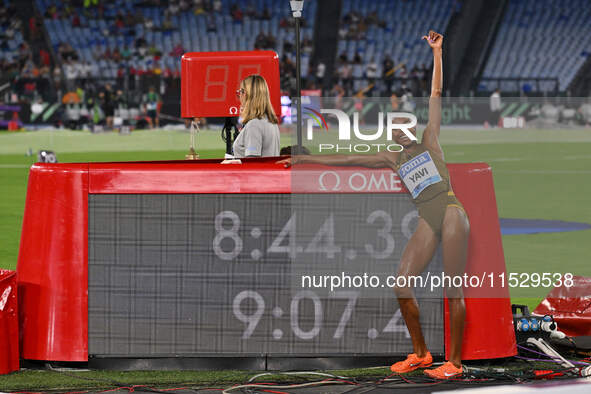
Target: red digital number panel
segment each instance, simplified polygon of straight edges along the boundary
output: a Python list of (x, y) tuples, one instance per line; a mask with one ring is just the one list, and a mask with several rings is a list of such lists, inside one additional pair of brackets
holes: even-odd
[(236, 52), (193, 52), (184, 54), (181, 61), (181, 116), (185, 118), (198, 117), (217, 117), (238, 116), (240, 103), (235, 93), (239, 86), (242, 79), (253, 74), (258, 74), (264, 77), (269, 87), (272, 104), (277, 115), (281, 115), (278, 55), (272, 51), (240, 51)]

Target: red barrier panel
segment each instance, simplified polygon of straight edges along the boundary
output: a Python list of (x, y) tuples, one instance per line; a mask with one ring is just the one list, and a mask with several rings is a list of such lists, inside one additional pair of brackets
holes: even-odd
[[(27, 359), (73, 361), (86, 361), (88, 357), (88, 302), (87, 298), (88, 194), (139, 193), (290, 193), (292, 189), (292, 171), (276, 164), (274, 159), (250, 159), (239, 165), (220, 165), (218, 160), (128, 163), (60, 164), (36, 164), (31, 168), (18, 264), (19, 314), (22, 333), (22, 357)], [(483, 163), (449, 165), (454, 191), (466, 208), (471, 224), (467, 273), (479, 274), (485, 271), (494, 275), (505, 272), (505, 268), (498, 217), (490, 167)], [(517, 354), (511, 314), (508, 289), (492, 289), (465, 290), (467, 311), (463, 359), (474, 359), (506, 357)], [(374, 177), (384, 190), (354, 190), (358, 192), (401, 193), (400, 185), (389, 170), (350, 169), (357, 179)], [(317, 171), (316, 184), (313, 175), (308, 176), (308, 189), (296, 191), (313, 193), (332, 192), (321, 185), (320, 176), (331, 168), (318, 166), (310, 169), (309, 175)], [(447, 350), (449, 337), (446, 329), (445, 336)], [(381, 182), (381, 175), (389, 182)]]
[(35, 164), (30, 169), (17, 268), (17, 277), (19, 297), (19, 320), (21, 332), (21, 357), (27, 359), (67, 361), (84, 361), (88, 360), (87, 343), (87, 227), (88, 164)]
[[(498, 279), (498, 274), (506, 274), (506, 268), (502, 246), (501, 234), (491, 168), (485, 163), (475, 163), (471, 164), (457, 164), (449, 165), (452, 188), (464, 207), (470, 219), (470, 234), (466, 274), (480, 276), (484, 273)], [(478, 359), (499, 357), (516, 354), (516, 345), (508, 287), (495, 286), (484, 288), (464, 288), (466, 307), (466, 318), (464, 336), (471, 339), (463, 342), (462, 359)], [(446, 356), (449, 356), (449, 330), (445, 329)], [(445, 322), (449, 328), (449, 312), (446, 305)]]
[(17, 295), (16, 272), (7, 270), (0, 270), (0, 365), (0, 374), (5, 374), (19, 370), (19, 350), (18, 341), (19, 339), (17, 305)]
[[(569, 336), (591, 336), (591, 277), (573, 276), (573, 285), (567, 288), (563, 283), (561, 286), (553, 288), (544, 300), (535, 308), (534, 313), (540, 315), (552, 314), (558, 325), (558, 330), (563, 332)], [(581, 298), (581, 294), (586, 295)]]

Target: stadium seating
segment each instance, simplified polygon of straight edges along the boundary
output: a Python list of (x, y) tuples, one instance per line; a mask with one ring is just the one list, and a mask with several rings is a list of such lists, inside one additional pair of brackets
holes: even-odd
[[(404, 62), (409, 70), (424, 63), (428, 68), (432, 62), (431, 49), (420, 39), (430, 28), (444, 34), (453, 11), (453, 0), (418, 0), (414, 1), (392, 0), (375, 0), (371, 1), (359, 0), (343, 0), (341, 22), (346, 15), (354, 11), (365, 17), (375, 11), (379, 19), (385, 21), (385, 28), (374, 25), (369, 26), (364, 39), (341, 39), (338, 44), (337, 56), (345, 52), (350, 61), (358, 52), (366, 64), (372, 59), (378, 64), (378, 74), (382, 75), (382, 62), (386, 55), (390, 55), (397, 63)], [(360, 74), (364, 71), (354, 70), (353, 75)]]
[[(531, 78), (530, 86), (535, 89), (533, 78), (558, 78), (560, 91), (567, 89), (577, 72), (591, 52), (591, 8), (588, 0), (510, 0), (501, 23), (493, 46), (482, 76), (486, 78)], [(494, 89), (495, 81), (481, 81), (479, 89), (488, 90)], [(515, 83), (507, 81), (501, 84), (500, 90), (515, 90)], [(540, 90), (547, 91), (554, 89), (554, 82), (541, 83)], [(528, 81), (523, 81), (520, 90)]]
[[(141, 2), (137, 0), (124, 1), (116, 0), (105, 5), (104, 19), (92, 19), (84, 16), (81, 9), (77, 10), (80, 15), (81, 27), (72, 27), (71, 19), (45, 19), (45, 24), (53, 47), (57, 49), (62, 42), (68, 42), (81, 56), (81, 60), (96, 63), (93, 55), (97, 50), (102, 52), (116, 48), (123, 49), (126, 44), (132, 49), (135, 38), (142, 37), (147, 41), (148, 47), (153, 45), (164, 54), (160, 61), (160, 67), (180, 72), (180, 57), (169, 56), (175, 45), (181, 44), (185, 52), (200, 51), (253, 50), (256, 37), (261, 31), (274, 36), (276, 40), (276, 51), (281, 58), (284, 52), (283, 45), (284, 40), (295, 42), (294, 28), (280, 28), (280, 20), (291, 16), (289, 2), (269, 0), (223, 0), (221, 12), (214, 14), (216, 32), (207, 32), (207, 14), (196, 15), (191, 11), (181, 12), (171, 18), (174, 29), (169, 31), (159, 31), (164, 19), (165, 7), (139, 6)], [(144, 17), (153, 20), (155, 29), (149, 30), (140, 24), (135, 25), (135, 36), (115, 32), (111, 29), (117, 12), (121, 11), (125, 15), (129, 10), (134, 15), (137, 9), (141, 10)], [(116, 63), (111, 60), (100, 60), (90, 76), (103, 77), (115, 77), (120, 66), (127, 66), (143, 70), (152, 68), (154, 59), (150, 57), (140, 58), (136, 57), (129, 61)], [(251, 3), (259, 13), (267, 6), (271, 13), (271, 20), (256, 19), (245, 16), (241, 23), (234, 22), (230, 13), (230, 8), (235, 2), (244, 11)], [(301, 37), (313, 36), (316, 2), (308, 2), (304, 9), (304, 17), (307, 23), (302, 29)], [(42, 14), (52, 4), (53, 0), (36, 0), (36, 4)], [(309, 55), (304, 55), (302, 61), (302, 74), (308, 70)]]
[[(9, 62), (16, 61), (18, 57), (19, 51), (19, 47), (24, 41), (22, 33), (18, 29), (14, 29), (14, 34), (13, 38), (9, 38), (5, 36), (10, 27), (9, 26), (3, 27), (0, 23), (0, 37), (5, 37), (1, 41), (6, 44), (6, 49), (0, 49), (0, 59), (4, 59)], [(9, 0), (4, 0), (3, 5), (7, 7), (12, 2)]]

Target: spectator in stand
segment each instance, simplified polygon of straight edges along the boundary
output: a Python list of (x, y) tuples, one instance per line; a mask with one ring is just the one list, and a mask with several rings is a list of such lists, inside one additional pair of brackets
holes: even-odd
[(353, 69), (351, 64), (347, 62), (342, 63), (338, 70), (339, 80), (345, 90), (347, 94), (351, 94), (351, 91), (353, 87), (352, 75)]
[(178, 43), (173, 49), (170, 53), (169, 55), (173, 57), (178, 57), (182, 56), (185, 52), (185, 50), (182, 45), (181, 43)]
[(222, 5), (222, 0), (214, 0), (213, 3), (213, 11), (217, 13), (221, 13), (223, 4)]
[(60, 17), (59, 16), (56, 4), (51, 4), (46, 10), (44, 14), (44, 17), (50, 19), (57, 19)]
[(189, 10), (190, 6), (189, 2), (186, 0), (180, 0), (179, 3), (179, 8), (180, 12), (185, 12)]
[(65, 2), (65, 3), (63, 6), (63, 17), (65, 18), (69, 18), (73, 15), (74, 11), (71, 5), (67, 2)]
[(177, 1), (173, 0), (171, 0), (167, 10), (170, 14), (171, 15), (177, 15), (180, 11), (180, 7)]
[[(108, 46), (107, 48), (103, 54), (102, 57), (103, 59), (110, 60), (112, 59), (112, 55), (111, 50)], [(99, 60), (98, 58), (97, 60)]]
[(134, 21), (133, 25), (138, 24), (144, 24), (144, 16), (141, 10), (141, 9), (137, 8), (134, 17)]
[(283, 45), (283, 49), (284, 53), (293, 53), (294, 51), (294, 44), (290, 41), (286, 39), (285, 38)]
[(359, 40), (365, 40), (366, 38), (367, 30), (367, 26), (364, 21), (365, 20), (361, 20), (357, 25), (357, 30), (356, 39)]
[(74, 15), (71, 22), (72, 27), (80, 27), (81, 25), (81, 23), (80, 18), (78, 14), (74, 14)]
[(243, 13), (240, 9), (238, 5), (239, 4), (234, 3), (231, 8), (231, 15), (234, 23), (242, 23), (243, 19)]
[(66, 82), (66, 86), (68, 90), (72, 90), (76, 79), (78, 78), (79, 74), (78, 75), (79, 70), (76, 64), (73, 60), (69, 59), (64, 66)]
[(76, 62), (75, 66), (77, 67), (78, 74), (78, 78), (82, 84), (86, 83), (86, 80), (90, 77), (89, 72), (89, 68), (87, 67), (85, 62)]
[(421, 69), (422, 69), (423, 77), (421, 82), (422, 90), (426, 92), (429, 85), (429, 80), (430, 76), (432, 73), (432, 69), (426, 67), (425, 64), (422, 64)]
[(148, 52), (147, 52), (149, 56), (154, 57), (160, 58), (162, 54), (158, 48), (156, 47), (154, 43), (152, 43), (148, 49)]
[(343, 105), (342, 101), (346, 93), (344, 88), (339, 84), (335, 84), (331, 90), (330, 95), (335, 98), (335, 100), (334, 104), (336, 109), (341, 109)]
[(130, 10), (128, 10), (125, 16), (125, 25), (128, 27), (134, 26), (136, 23), (134, 15), (132, 14)]
[(325, 65), (321, 60), (316, 67), (316, 71), (315, 73), (316, 79), (316, 83), (321, 87), (323, 86), (324, 82), (324, 78), (326, 70), (326, 66)]
[[(30, 40), (35, 41), (37, 38), (37, 27), (38, 27), (36, 18), (37, 17), (33, 16), (29, 18), (29, 38)], [(1, 16), (0, 19), (2, 19)]]
[[(252, 18), (257, 18), (257, 15), (256, 8), (252, 0), (251, 0), (246, 7), (245, 14), (247, 17)], [(231, 6), (234, 7), (234, 6), (235, 5)]]
[(210, 13), (213, 12), (213, 7), (212, 0), (204, 0), (203, 5), (204, 10), (206, 13)]
[(302, 46), (302, 52), (305, 54), (311, 55), (311, 54), (313, 50), (313, 42), (309, 36), (305, 36), (301, 44)]
[(144, 28), (149, 31), (154, 29), (154, 24), (151, 18), (145, 18), (144, 21)]
[(401, 106), (402, 111), (409, 112), (413, 113), (416, 107), (416, 104), (413, 98), (412, 92), (408, 89), (404, 89), (403, 94), (400, 101), (401, 101), (402, 105)]
[(63, 88), (62, 85), (62, 75), (61, 68), (56, 66), (53, 70), (53, 78), (56, 89), (58, 92), (58, 96), (60, 95)]
[(51, 61), (49, 53), (44, 49), (42, 47), (39, 51), (39, 57), (42, 65), (45, 66), (49, 66), (51, 65)]
[(119, 63), (122, 59), (122, 57), (120, 51), (118, 47), (117, 47), (113, 50), (112, 55), (112, 60), (117, 63)]
[(25, 63), (21, 71), (21, 75), (26, 78), (37, 78), (39, 75), (39, 70), (33, 61), (30, 57)]
[(378, 24), (379, 20), (378, 16), (376, 11), (373, 11), (367, 15), (365, 19), (365, 24), (369, 26), (376, 25)]
[(267, 35), (262, 31), (256, 36), (255, 41), (255, 49), (274, 49), (275, 45), (275, 39), (271, 34)]
[[(375, 85), (375, 81), (378, 76), (378, 72), (377, 63), (376, 63), (374, 58), (372, 57), (366, 66), (365, 73), (366, 76), (370, 85)], [(366, 92), (367, 96), (371, 96), (373, 93), (373, 87), (370, 89)]]
[(353, 62), (355, 64), (361, 64), (362, 60), (359, 52), (358, 52), (354, 55)]
[(147, 54), (148, 50), (147, 43), (146, 45), (140, 46), (137, 51), (137, 55), (140, 59), (141, 61)]
[(399, 77), (402, 81), (402, 84), (405, 85), (407, 84), (407, 80), (409, 76), (408, 71), (406, 65), (402, 65), (402, 66), (399, 73)]
[(270, 10), (266, 5), (261, 15), (261, 19), (266, 20), (271, 20), (271, 14)]
[(417, 96), (421, 94), (420, 83), (419, 74), (419, 70), (417, 66), (415, 65), (411, 70), (409, 75), (411, 83), (411, 89), (413, 93), (413, 95)]
[(293, 20), (292, 18), (288, 18), (285, 17), (281, 18), (279, 23), (279, 27), (285, 29), (289, 28), (293, 26)]
[(87, 74), (90, 76), (95, 77), (99, 76), (99, 71), (98, 66), (97, 64), (93, 62), (93, 63), (86, 61), (84, 64), (86, 71), (87, 69)]
[(382, 79), (384, 80), (386, 87), (386, 92), (387, 96), (390, 96), (392, 92), (392, 87), (394, 76), (394, 62), (390, 55), (386, 54), (382, 64)]
[(168, 13), (165, 17), (164, 21), (162, 23), (162, 31), (166, 32), (167, 31), (173, 30), (174, 28), (172, 20), (169, 14)]
[(136, 38), (134, 45), (137, 51), (140, 47), (144, 47), (147, 46), (147, 42), (143, 36)]
[(421, 65), (417, 70), (417, 77), (419, 85), (421, 92), (424, 92), (426, 86), (423, 85), (423, 81), (425, 76), (426, 71), (425, 66), (426, 65), (422, 64)]
[(121, 52), (121, 56), (124, 61), (126, 61), (130, 59), (131, 57), (131, 52), (127, 44), (125, 44), (123, 49)]
[(20, 64), (24, 64), (27, 60), (28, 59), (32, 57), (32, 52), (29, 46), (26, 42), (23, 42), (23, 43), (19, 45), (18, 56), (18, 61)]
[(339, 60), (340, 63), (343, 63), (348, 62), (347, 52), (342, 52), (339, 56), (338, 60)]
[(58, 51), (63, 62), (64, 61), (73, 60), (77, 60), (78, 56), (76, 52), (68, 42), (60, 44)]
[(217, 32), (216, 20), (214, 14), (208, 14), (207, 19), (206, 26), (207, 24), (207, 32)]
[(196, 16), (206, 14), (205, 8), (203, 7), (203, 3), (201, 2), (200, 4), (195, 6), (193, 12), (194, 15)]
[(125, 26), (125, 22), (124, 17), (121, 11), (118, 11), (115, 20), (115, 25), (118, 31), (121, 32)]

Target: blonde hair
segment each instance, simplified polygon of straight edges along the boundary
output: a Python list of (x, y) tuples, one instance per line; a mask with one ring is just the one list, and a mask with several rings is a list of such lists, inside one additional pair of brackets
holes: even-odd
[(278, 120), (270, 100), (270, 96), (268, 86), (264, 78), (259, 75), (254, 74), (245, 78), (240, 85), (241, 89), (244, 89), (245, 99), (244, 105), (241, 109), (242, 120), (244, 124), (251, 120), (256, 118), (259, 119), (266, 117), (272, 124), (278, 124)]

